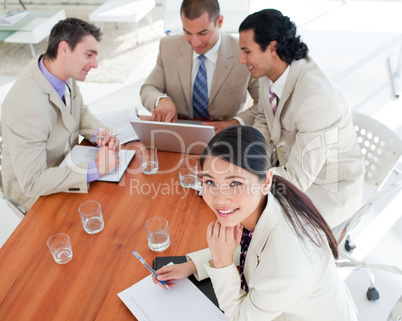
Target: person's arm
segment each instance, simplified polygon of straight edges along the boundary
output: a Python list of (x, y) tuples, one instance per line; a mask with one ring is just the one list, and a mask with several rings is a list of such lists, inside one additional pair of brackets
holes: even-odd
[(11, 160), (14, 165), (15, 174), (23, 193), (29, 197), (37, 197), (59, 192), (77, 192), (86, 193), (88, 188), (87, 177), (88, 163), (77, 164), (74, 170), (68, 167), (54, 167), (48, 168), (47, 161), (47, 146), (48, 136), (52, 129), (49, 126), (48, 118), (31, 108), (26, 108), (17, 102), (13, 107), (12, 111), (8, 113), (6, 122), (2, 128), (6, 131), (5, 136), (7, 137)]
[(95, 131), (92, 135), (91, 139), (96, 146), (106, 146), (107, 148), (117, 152), (120, 150), (120, 141), (115, 131), (108, 128), (99, 128), (99, 129)]
[(250, 76), (248, 87), (248, 91), (253, 101), (253, 104), (247, 109), (242, 112), (241, 112), (235, 117), (241, 119), (244, 125), (251, 126), (253, 125), (255, 121), (255, 117), (256, 117), (259, 111), (258, 103), (259, 99), (259, 86), (258, 79), (254, 79)]
[[(163, 267), (156, 271), (158, 275), (158, 280), (167, 282), (170, 288), (174, 286), (174, 281), (185, 278), (193, 274), (198, 281), (208, 278), (208, 274), (206, 273), (204, 265), (211, 257), (209, 248), (195, 252), (186, 255), (187, 259), (187, 263), (167, 265)], [(154, 283), (160, 285), (162, 284), (154, 279)]]
[[(98, 137), (102, 137), (94, 141), (94, 144), (101, 147), (94, 161), (87, 164), (87, 182), (90, 183), (107, 174), (116, 168), (119, 163), (118, 153), (120, 149), (120, 142), (114, 130), (111, 130), (105, 127), (88, 108), (84, 103), (78, 87), (74, 83), (77, 94), (75, 99), (77, 100), (80, 107), (80, 134), (84, 136), (88, 140), (94, 139)], [(102, 149), (103, 145), (107, 147), (107, 151)]]
[(258, 91), (259, 89), (258, 84), (258, 80), (250, 78), (248, 87), (248, 91), (253, 100), (253, 105), (249, 107), (249, 108), (238, 114), (233, 119), (225, 121), (220, 121), (206, 122), (201, 124), (203, 125), (214, 126), (216, 134), (221, 131), (230, 126), (241, 125), (253, 126), (255, 119), (257, 115), (259, 110), (258, 103), (258, 96), (259, 98)]
[[(306, 294), (306, 288), (302, 278), (292, 277), (277, 277), (267, 278), (254, 285), (248, 293), (241, 289), (241, 279), (237, 267), (233, 264), (222, 268), (207, 267), (208, 274), (211, 279), (220, 307), (225, 313), (226, 318), (231, 321), (246, 320), (273, 320), (283, 313), (287, 307), (304, 298)], [(263, 275), (262, 269), (258, 268), (253, 272)]]
[(165, 287), (162, 283), (157, 281), (165, 281), (170, 289), (174, 287), (175, 285), (174, 281), (183, 279), (188, 277), (196, 271), (196, 267), (192, 261), (188, 261), (188, 262), (177, 264), (166, 265), (156, 271), (155, 271), (158, 275), (157, 279), (153, 274), (152, 277), (154, 283), (159, 285), (165, 289)]
[(140, 95), (141, 101), (144, 107), (151, 112), (153, 112), (159, 97), (166, 96), (166, 79), (165, 70), (162, 58), (162, 54), (161, 52), (162, 48), (161, 41), (159, 47), (159, 51), (156, 64), (152, 71), (146, 79), (140, 90)]
[(155, 121), (172, 122), (176, 122), (178, 117), (177, 115), (177, 111), (176, 106), (173, 101), (170, 97), (162, 97), (162, 98), (158, 100), (158, 104), (157, 105), (152, 112), (151, 120)]
[(216, 121), (201, 123), (201, 125), (208, 126), (213, 126), (215, 130), (215, 133), (217, 133), (221, 131), (230, 126), (240, 125), (240, 124), (239, 120), (238, 120), (234, 118), (234, 119), (227, 121)]
[(162, 57), (162, 40), (159, 47), (159, 53), (157, 58), (157, 62), (150, 74), (146, 79), (140, 90), (141, 101), (144, 107), (152, 113), (151, 120), (158, 121), (175, 122), (177, 119), (177, 109), (175, 104), (171, 98), (166, 95), (166, 79), (165, 70)]
[[(204, 280), (209, 277), (206, 269), (206, 265), (212, 258), (211, 253), (209, 248), (207, 248), (202, 250), (190, 253), (186, 255), (187, 262), (182, 264), (168, 265), (163, 267), (155, 272), (159, 273), (158, 280), (168, 281), (169, 287), (173, 285), (175, 280), (181, 279), (193, 274), (198, 281)], [(240, 247), (237, 247), (233, 255), (233, 261), (235, 266), (238, 266), (240, 262)], [(160, 285), (160, 282), (156, 282), (154, 279), (154, 283)]]
[(339, 141), (339, 132), (342, 118), (341, 109), (336, 101), (327, 95), (318, 93), (319, 94), (313, 94), (301, 100), (298, 106), (295, 110), (294, 119), (297, 128), (296, 131), (295, 141), (293, 146), (280, 145), (276, 146), (279, 159), (281, 161), (281, 154), (288, 153), (287, 162), (279, 167), (275, 168), (275, 172), (295, 185), (304, 192), (316, 181), (332, 183), (337, 181), (338, 173), (329, 170), (322, 177), (321, 173), (325, 164), (330, 157), (335, 162), (337, 155), (336, 145)]
[[(247, 255), (248, 269), (248, 283), (249, 289), (248, 293), (241, 289), (241, 280), (239, 272), (235, 264), (225, 265), (216, 267), (211, 261), (205, 268), (211, 280), (220, 306), (229, 321), (242, 320), (273, 320), (287, 310), (288, 307), (305, 298), (314, 285), (310, 280), (313, 274), (309, 257), (305, 254), (305, 250), (298, 240), (297, 236), (276, 231), (270, 235), (268, 244), (263, 247), (259, 253), (255, 253), (256, 248), (249, 248)], [(225, 243), (231, 242), (227, 236), (233, 235), (232, 242), (238, 243), (235, 239), (235, 233), (226, 234)], [(286, 253), (286, 260), (279, 259)]]

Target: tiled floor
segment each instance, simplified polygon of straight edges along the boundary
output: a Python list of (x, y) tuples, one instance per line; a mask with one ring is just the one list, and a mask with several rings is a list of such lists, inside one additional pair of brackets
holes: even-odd
[[(386, 124), (402, 137), (402, 101), (394, 96), (387, 63), (388, 56), (395, 68), (402, 44), (402, 24), (400, 24), (400, 14), (402, 10), (402, 2), (352, 1), (345, 3), (341, 1), (305, 1), (271, 0), (270, 6), (278, 9), (295, 21), (304, 40), (309, 46), (311, 55), (321, 65), (322, 69), (332, 77), (345, 93), (350, 102), (352, 109), (369, 114)], [(381, 217), (366, 225), (364, 230), (355, 234), (355, 240), (358, 246), (354, 254), (360, 259), (370, 262), (380, 262), (402, 266), (402, 232), (401, 203), (399, 194), (383, 202), (376, 208), (374, 213), (382, 213)], [(139, 88), (155, 63), (158, 48), (156, 44), (140, 65), (123, 84), (80, 83), (80, 87), (87, 104), (95, 112), (108, 109), (117, 100), (121, 108), (139, 107), (141, 113), (145, 113), (139, 101)], [(402, 294), (402, 276), (381, 272), (374, 272), (378, 282), (377, 288), (380, 292), (381, 300), (374, 302), (367, 301), (365, 294), (369, 282), (363, 272), (342, 270), (341, 274), (346, 280), (359, 310), (359, 321), (372, 321), (385, 320), (391, 308)], [(18, 220), (0, 201), (0, 246), (5, 242), (8, 236), (18, 224)], [(9, 77), (2, 77), (0, 69), (0, 106), (14, 79)], [(161, 21), (161, 6), (156, 6), (153, 23), (159, 28), (163, 25)], [(264, 8), (266, 1), (251, 0), (251, 10), (255, 11)], [(391, 176), (390, 181), (398, 178)], [(402, 171), (402, 164), (398, 165)]]

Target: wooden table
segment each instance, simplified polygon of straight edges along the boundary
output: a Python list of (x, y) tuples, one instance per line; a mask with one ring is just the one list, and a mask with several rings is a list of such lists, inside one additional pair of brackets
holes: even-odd
[[(32, 208), (0, 250), (0, 320), (5, 321), (33, 320), (40, 321), (120, 320), (136, 320), (116, 294), (149, 275), (148, 271), (131, 253), (135, 248), (150, 264), (155, 256), (181, 255), (207, 247), (205, 235), (207, 225), (215, 220), (215, 216), (195, 190), (182, 188), (179, 183), (177, 165), (181, 155), (176, 153), (158, 152), (160, 168), (157, 174), (148, 176), (140, 173), (138, 156), (136, 155), (119, 184), (115, 183), (96, 182), (92, 183), (88, 194), (76, 194), (62, 193), (41, 197)], [(147, 219), (153, 216), (162, 216), (168, 219), (171, 244), (167, 250), (159, 253), (151, 251), (148, 247), (144, 225)], [(101, 203), (105, 224), (104, 230), (94, 235), (87, 234), (83, 229), (78, 210), (79, 205), (88, 200), (96, 200)], [(73, 250), (73, 259), (65, 265), (56, 264), (51, 255), (46, 243), (48, 238), (55, 233), (65, 233), (70, 236)], [(138, 150), (138, 143), (127, 146)]]

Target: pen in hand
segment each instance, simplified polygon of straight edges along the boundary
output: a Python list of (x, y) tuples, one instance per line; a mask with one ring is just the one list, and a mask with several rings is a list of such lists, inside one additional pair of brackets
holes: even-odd
[[(146, 263), (146, 262), (137, 251), (133, 250), (132, 252), (135, 257), (143, 264), (144, 264), (147, 269), (156, 277), (159, 275)], [(168, 285), (165, 281), (161, 281), (157, 280), (160, 282), (168, 289), (170, 289)]]
[[(96, 136), (92, 138), (91, 137), (90, 142), (95, 143), (100, 140), (104, 139), (106, 137), (104, 136)], [(116, 137), (118, 135), (116, 134), (112, 134), (108, 135), (112, 138), (112, 137)]]

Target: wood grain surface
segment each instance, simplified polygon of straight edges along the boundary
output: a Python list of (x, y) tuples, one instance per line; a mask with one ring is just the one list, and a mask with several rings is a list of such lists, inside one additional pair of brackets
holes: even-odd
[[(155, 256), (183, 255), (206, 247), (206, 228), (209, 223), (215, 220), (215, 216), (195, 190), (182, 188), (179, 183), (177, 165), (182, 155), (176, 153), (158, 152), (160, 169), (158, 173), (153, 175), (144, 175), (139, 170), (139, 156), (135, 156), (120, 183), (92, 182), (88, 194), (60, 193), (40, 198), (0, 250), (0, 320), (5, 321), (33, 320), (40, 321), (123, 320), (136, 320), (117, 295), (120, 292), (147, 276), (149, 272), (131, 253), (135, 248), (150, 265)], [(171, 244), (167, 250), (158, 253), (150, 250), (147, 243), (144, 225), (147, 219), (154, 216), (162, 216), (168, 219)], [(100, 202), (105, 223), (104, 230), (97, 234), (89, 235), (84, 231), (78, 211), (79, 205), (88, 200), (96, 200)], [(56, 233), (65, 233), (70, 236), (73, 252), (73, 258), (68, 264), (60, 265), (55, 263), (47, 246), (47, 238)], [(138, 149), (140, 143), (131, 143), (125, 148)]]

